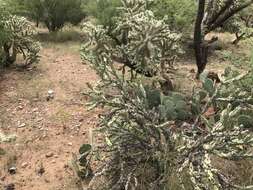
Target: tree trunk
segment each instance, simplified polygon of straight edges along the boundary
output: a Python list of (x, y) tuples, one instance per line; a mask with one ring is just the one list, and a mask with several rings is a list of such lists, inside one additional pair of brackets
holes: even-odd
[(39, 22), (40, 22), (39, 18), (36, 18), (36, 25), (37, 29), (39, 26)]
[(204, 70), (206, 66), (207, 62), (208, 44), (207, 46), (204, 42), (203, 44), (204, 38), (204, 36), (202, 30), (202, 26), (205, 10), (205, 4), (206, 4), (205, 0), (199, 0), (198, 7), (198, 11), (195, 25), (194, 34), (194, 45), (196, 62), (198, 69), (197, 75), (196, 78), (199, 78), (199, 76)]
[(57, 28), (53, 21), (49, 20), (45, 20), (45, 23), (49, 31), (49, 32), (53, 32), (57, 31)]

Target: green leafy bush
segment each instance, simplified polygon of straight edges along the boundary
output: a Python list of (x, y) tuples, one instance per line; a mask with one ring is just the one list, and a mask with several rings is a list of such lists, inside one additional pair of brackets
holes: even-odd
[(221, 54), (221, 56), (222, 60), (227, 61), (229, 61), (231, 64), (232, 65), (238, 68), (244, 68), (244, 67), (248, 68), (250, 64), (250, 60), (249, 56), (243, 55), (239, 55), (234, 52), (228, 50), (224, 50), (220, 52)]
[(193, 28), (193, 24), (195, 20), (195, 17), (197, 8), (196, 1), (186, 0), (179, 0), (181, 1), (175, 0), (157, 0), (155, 1), (154, 1), (151, 7), (151, 8), (154, 12), (154, 13), (159, 19), (163, 19), (165, 16), (166, 23), (170, 26), (171, 30), (177, 31), (184, 32), (184, 35), (189, 35), (191, 32)]
[(83, 12), (82, 5), (82, 1), (78, 0), (46, 0), (42, 1), (34, 0), (28, 0), (24, 1), (24, 3), (25, 8), (26, 6), (27, 12), (27, 16), (37, 22), (37, 24), (40, 22), (44, 22), (50, 32), (57, 31), (63, 28), (64, 24), (68, 22), (73, 24), (77, 24), (81, 22), (85, 17), (84, 10)]
[(84, 8), (88, 15), (92, 16), (96, 19), (97, 23), (104, 26), (109, 28), (110, 32), (116, 25), (115, 15), (116, 16), (118, 16), (119, 10), (118, 12), (117, 7), (121, 6), (121, 1), (119, 0), (100, 0), (96, 1), (90, 0), (86, 0)]
[(233, 44), (238, 44), (240, 41), (241, 40), (253, 37), (253, 4), (246, 9), (242, 11), (224, 24), (223, 28), (222, 26), (223, 31), (227, 31), (233, 34), (235, 34), (236, 39), (233, 42)]

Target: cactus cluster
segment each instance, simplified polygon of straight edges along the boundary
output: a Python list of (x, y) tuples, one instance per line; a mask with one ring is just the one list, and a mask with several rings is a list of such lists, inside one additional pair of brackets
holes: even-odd
[(23, 66), (27, 66), (38, 61), (39, 57), (39, 55), (38, 54), (41, 48), (40, 43), (34, 40), (34, 34), (36, 33), (34, 28), (32, 25), (26, 18), (13, 15), (9, 15), (4, 19), (2, 21), (3, 30), (8, 34), (3, 40), (2, 43), (2, 50), (3, 48), (2, 57), (2, 61), (5, 66), (8, 66), (12, 64), (17, 61), (16, 60), (18, 55), (22, 55), (23, 59)]
[[(232, 70), (230, 67), (225, 70), (221, 84), (217, 85), (214, 82), (207, 78), (202, 76), (203, 88), (199, 89), (194, 95), (193, 105), (199, 116), (193, 126), (195, 128), (201, 127), (199, 133), (193, 130), (190, 136), (188, 131), (183, 135), (184, 137), (185, 145), (179, 148), (186, 155), (183, 166), (180, 170), (183, 171), (184, 167), (187, 166), (189, 170), (192, 181), (196, 189), (251, 189), (253, 186), (243, 187), (235, 185), (218, 170), (213, 165), (211, 158), (215, 156), (228, 160), (233, 160), (235, 161), (243, 159), (253, 158), (252, 150), (253, 142), (253, 135), (252, 131), (253, 123), (253, 115), (252, 86), (253, 84), (252, 71), (242, 74)], [(211, 107), (214, 109), (214, 114), (207, 117), (204, 113)]]
[(134, 71), (149, 76), (154, 76), (161, 72), (165, 73), (173, 65), (176, 55), (181, 52), (180, 43), (179, 44), (181, 35), (170, 31), (169, 26), (162, 20), (157, 20), (151, 11), (146, 9), (148, 1), (132, 1), (127, 0), (122, 1), (123, 7), (118, 8), (121, 12), (120, 16), (116, 18), (117, 22), (117, 27), (109, 34), (108, 30), (102, 26), (95, 26), (90, 23), (85, 23), (83, 26), (83, 30), (88, 38), (88, 42), (84, 44), (82, 50), (83, 59), (92, 63), (103, 70), (104, 65), (107, 65), (116, 62), (120, 63)]
[[(100, 106), (104, 107), (106, 111), (99, 117), (99, 130), (105, 138), (105, 145), (97, 150), (103, 156), (101, 167), (95, 171), (88, 189), (109, 189), (141, 189), (164, 190), (173, 189), (172, 184), (177, 186), (181, 189), (211, 190), (216, 189), (236, 189), (241, 187), (233, 183), (214, 166), (211, 157), (216, 156), (223, 159), (234, 160), (253, 157), (252, 152), (253, 141), (252, 124), (251, 120), (252, 116), (252, 72), (239, 75), (232, 71), (226, 70), (224, 78), (219, 85), (204, 75), (200, 77), (203, 83), (202, 87), (194, 90), (193, 97), (190, 98), (175, 92), (165, 93), (154, 85), (149, 83), (145, 77), (132, 77), (118, 71), (118, 67), (113, 58), (117, 56), (134, 64), (146, 72), (149, 68), (156, 69), (171, 61), (178, 52), (177, 47), (178, 35), (171, 35), (162, 21), (153, 20), (152, 12), (146, 10), (146, 1), (123, 0), (124, 10), (117, 29), (114, 31), (119, 35), (115, 41), (102, 26), (94, 26), (89, 23), (84, 25), (84, 29), (88, 37), (88, 41), (83, 45), (82, 56), (92, 66), (102, 79), (96, 86), (89, 85), (90, 91), (86, 93), (90, 98), (90, 109)], [(94, 185), (102, 179), (103, 183), (98, 187)], [(213, 111), (211, 115), (206, 113), (211, 107)], [(190, 184), (186, 181), (185, 176), (189, 177)], [(169, 180), (177, 175), (177, 180)], [(236, 95), (235, 88), (241, 93)], [(158, 72), (162, 72), (159, 68)]]

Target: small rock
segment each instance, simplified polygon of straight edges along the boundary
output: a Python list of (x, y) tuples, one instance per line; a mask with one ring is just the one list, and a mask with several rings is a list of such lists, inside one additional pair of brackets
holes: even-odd
[(52, 90), (48, 90), (48, 93), (46, 98), (47, 100), (48, 101), (52, 99), (54, 99), (54, 91)]
[(15, 190), (15, 186), (12, 182), (11, 184), (9, 184), (5, 186), (4, 185), (4, 190)]
[(58, 132), (56, 134), (57, 136), (61, 134), (62, 133)]
[(75, 128), (80, 128), (81, 126), (81, 124), (77, 124), (76, 123)]
[(44, 118), (39, 118), (38, 117), (37, 122), (41, 122), (43, 119)]
[(26, 168), (28, 165), (28, 163), (26, 162), (22, 163), (21, 166), (22, 168)]
[(48, 90), (48, 95), (51, 95), (51, 97), (54, 93), (54, 91), (52, 90)]
[(68, 143), (68, 146), (72, 146), (73, 145), (70, 141), (70, 143)]
[(36, 108), (35, 108), (31, 111), (34, 112), (36, 112), (40, 109)]
[(22, 107), (21, 105), (17, 107), (17, 110), (23, 110), (23, 105)]
[(12, 168), (8, 168), (10, 169), (8, 170), (11, 175), (12, 175), (16, 174), (17, 168), (15, 167), (10, 167)]
[(52, 152), (50, 152), (46, 154), (46, 157), (49, 158), (54, 156), (54, 153)]
[(22, 128), (26, 126), (26, 125), (27, 124), (23, 123), (19, 125), (18, 128)]

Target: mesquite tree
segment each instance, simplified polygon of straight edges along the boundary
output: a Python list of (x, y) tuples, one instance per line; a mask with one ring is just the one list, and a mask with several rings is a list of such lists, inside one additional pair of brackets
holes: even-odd
[(24, 4), (25, 11), (25, 15), (30, 18), (30, 19), (35, 20), (37, 25), (41, 22), (45, 23), (46, 26), (50, 32), (55, 32), (63, 28), (66, 22), (67, 23), (68, 22), (72, 24), (77, 24), (81, 22), (85, 17), (85, 14), (82, 7), (83, 5), (83, 1), (81, 0), (26, 0), (21, 3)]
[(197, 16), (195, 24), (194, 39), (194, 46), (195, 50), (196, 62), (198, 69), (197, 78), (203, 72), (205, 68), (207, 63), (208, 51), (209, 46), (215, 38), (209, 42), (205, 41), (205, 36), (209, 33), (215, 30), (220, 27), (233, 16), (249, 6), (253, 3), (253, 0), (240, 0), (242, 1), (234, 0), (198, 0), (198, 9)]
[(196, 11), (197, 5), (196, 1), (186, 0), (156, 0), (150, 5), (151, 9), (154, 13), (157, 18), (162, 19), (166, 16), (166, 22), (171, 28), (172, 29), (170, 30), (183, 32), (183, 37), (188, 37), (188, 35), (191, 35), (193, 27), (192, 23), (194, 22), (195, 18)]
[(114, 28), (116, 23), (115, 20), (115, 15), (116, 17), (118, 13), (117, 6), (118, 8), (121, 4), (121, 1), (119, 0), (96, 0), (98, 1), (90, 0), (85, 0), (84, 3), (85, 4), (84, 8), (87, 13), (95, 18), (96, 18), (97, 23), (109, 28), (109, 32)]
[(241, 40), (253, 37), (253, 5), (250, 6), (242, 11), (237, 15), (231, 19), (227, 22), (225, 24), (222, 29), (235, 35), (235, 39), (232, 43), (235, 45), (237, 45)]

